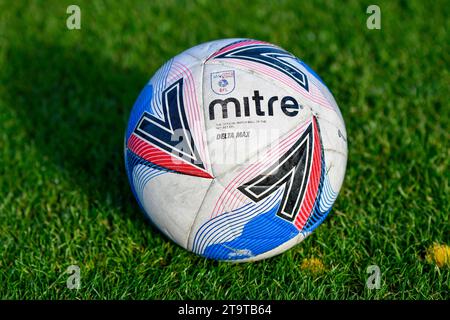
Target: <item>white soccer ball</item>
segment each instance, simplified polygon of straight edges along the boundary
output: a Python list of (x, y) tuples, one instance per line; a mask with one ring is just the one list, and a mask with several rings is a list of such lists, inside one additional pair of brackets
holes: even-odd
[(249, 39), (225, 39), (202, 44), (185, 51), (164, 64), (144, 87), (133, 107), (125, 137), (125, 156), (126, 168), (133, 193), (144, 212), (161, 231), (182, 247), (208, 258), (231, 261), (251, 261), (267, 258), (283, 252), (300, 242), (322, 222), (330, 211), (343, 182), (347, 158), (346, 128), (341, 113), (331, 93), (321, 79), (304, 63), (293, 55), (273, 44)]

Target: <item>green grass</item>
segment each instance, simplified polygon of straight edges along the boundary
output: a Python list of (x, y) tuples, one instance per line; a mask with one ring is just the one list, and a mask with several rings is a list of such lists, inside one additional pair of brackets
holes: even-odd
[[(447, 1), (375, 1), (382, 8), (382, 30), (368, 30), (366, 9), (373, 1), (253, 1), (249, 4), (239, 1), (0, 1), (0, 298), (7, 299), (213, 299), (450, 299), (450, 267), (439, 268), (425, 260), (425, 250), (435, 242), (450, 245), (449, 200), (449, 94), (450, 10)], [(131, 106), (146, 81), (167, 59), (198, 43), (225, 37), (250, 37), (275, 43), (300, 57), (318, 73), (332, 90), (344, 116), (348, 132), (349, 158), (345, 183), (332, 212), (325, 222), (304, 242), (284, 254), (261, 262), (235, 265), (206, 260), (178, 247), (146, 222), (131, 193), (125, 174), (123, 159), (123, 135)], [(65, 27), (67, 5), (78, 3), (82, 11), (82, 30), (70, 31)], [(73, 263), (81, 267), (81, 289), (67, 290), (65, 269)], [(366, 267), (377, 264), (382, 272), (381, 289), (366, 289)], [(320, 259), (326, 267), (323, 273), (314, 273), (302, 270), (302, 261), (314, 257)]]

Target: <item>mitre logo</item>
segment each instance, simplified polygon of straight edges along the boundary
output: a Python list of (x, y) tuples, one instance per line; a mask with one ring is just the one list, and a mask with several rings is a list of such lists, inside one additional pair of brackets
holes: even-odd
[(290, 96), (279, 97), (277, 96), (273, 96), (267, 99), (262, 95), (260, 94), (259, 90), (254, 90), (252, 97), (243, 97), (241, 101), (234, 97), (229, 97), (225, 99), (214, 99), (209, 105), (209, 120), (216, 120), (216, 113), (223, 119), (227, 119), (230, 115), (230, 111), (234, 117), (247, 117), (256, 115), (257, 116), (273, 116), (275, 112), (282, 112), (285, 116), (294, 117), (299, 113), (299, 110), (303, 108), (294, 97)]

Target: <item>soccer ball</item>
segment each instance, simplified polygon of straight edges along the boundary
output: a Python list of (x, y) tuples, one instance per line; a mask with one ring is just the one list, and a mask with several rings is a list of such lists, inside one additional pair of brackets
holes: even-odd
[(125, 164), (132, 190), (141, 208), (153, 223), (168, 237), (184, 248), (208, 258), (230, 261), (254, 261), (277, 255), (300, 242), (322, 223), (330, 211), (343, 182), (347, 159), (346, 129), (341, 113), (330, 91), (316, 73), (295, 56), (273, 44), (249, 39), (225, 39), (202, 44), (185, 51), (164, 64), (145, 86), (133, 106), (125, 136)]

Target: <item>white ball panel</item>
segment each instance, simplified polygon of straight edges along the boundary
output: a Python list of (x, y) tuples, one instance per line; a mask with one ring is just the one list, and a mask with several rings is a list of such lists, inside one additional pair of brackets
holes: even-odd
[(152, 179), (145, 185), (141, 202), (145, 210), (154, 224), (170, 238), (182, 247), (187, 248), (187, 242), (196, 216), (212, 180), (192, 176), (173, 173), (166, 173)]
[[(242, 164), (270, 145), (276, 143), (286, 135), (311, 117), (310, 109), (305, 107), (305, 98), (291, 88), (284, 86), (276, 80), (249, 67), (240, 66), (230, 63), (220, 62), (208, 63), (204, 66), (203, 85), (203, 92), (204, 114), (206, 120), (207, 136), (211, 162), (213, 167), (214, 176), (221, 176), (237, 165)], [(234, 74), (234, 89), (226, 94), (218, 94), (212, 89), (212, 76), (231, 70)], [(227, 106), (228, 118), (224, 118), (221, 111), (221, 105), (218, 103), (214, 105), (214, 119), (211, 119), (210, 111), (210, 104), (216, 100), (236, 99), (239, 104), (240, 116), (236, 116), (236, 110), (235, 103), (229, 102)], [(297, 115), (291, 117), (284, 114), (281, 108), (281, 102), (284, 97), (293, 97), (298, 103)], [(264, 116), (257, 116), (255, 102), (253, 98), (257, 90), (262, 98), (260, 111), (264, 112)], [(278, 97), (271, 105), (273, 115), (269, 115), (268, 101), (274, 97)], [(235, 138), (239, 134), (248, 134), (249, 137)], [(246, 116), (246, 103), (244, 99), (248, 99), (248, 116)], [(224, 139), (218, 137), (225, 134), (228, 138)], [(230, 133), (233, 137), (229, 138)]]
[(208, 57), (221, 48), (226, 46), (234, 42), (241, 40), (246, 40), (242, 38), (228, 38), (230, 39), (225, 39), (212, 41), (200, 44), (189, 49), (183, 52), (183, 54), (191, 56), (201, 61), (201, 62), (205, 61)]

